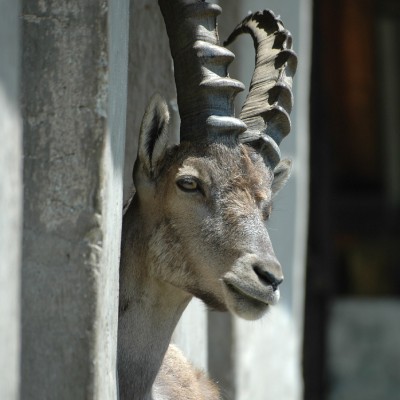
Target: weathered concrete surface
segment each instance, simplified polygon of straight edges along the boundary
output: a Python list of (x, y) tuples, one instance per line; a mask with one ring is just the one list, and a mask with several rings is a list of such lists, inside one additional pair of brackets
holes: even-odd
[(210, 312), (208, 316), (208, 327), (209, 331), (208, 350), (208, 365), (209, 375), (217, 382), (221, 392), (227, 399), (236, 399), (237, 390), (236, 377), (237, 377), (236, 370), (236, 332), (234, 328), (234, 319), (232, 315), (228, 313), (214, 312)]
[(209, 314), (209, 367), (210, 375), (216, 380), (227, 399), (254, 400), (277, 399), (301, 399), (301, 391), (302, 385), (299, 358), (301, 335), (297, 332), (295, 324), (286, 307), (278, 305), (271, 309), (269, 313), (259, 321), (249, 322), (227, 314), (213, 313)]
[(15, 0), (0, 1), (0, 52), (1, 56), (0, 69), (0, 211), (0, 369), (0, 400), (17, 400), (19, 389), (19, 316), (19, 293), (21, 228), (22, 205), (22, 184), (21, 157), (22, 151), (21, 128), (18, 105), (19, 51), (20, 39), (18, 19), (20, 4)]
[(24, 126), (24, 226), (22, 284), (22, 399), (116, 399), (115, 357), (117, 321), (118, 261), (122, 195), (122, 171), (126, 100), (125, 95), (127, 55), (128, 1), (66, 2), (62, 0), (32, 2), (25, 0), (22, 7), (23, 34), (22, 75), (22, 99)]
[(236, 338), (234, 350), (236, 355), (235, 364), (236, 400), (260, 400), (273, 399), (298, 400), (302, 399), (302, 378), (300, 364), (301, 335), (297, 331), (292, 317), (285, 306), (277, 305), (262, 320), (252, 323), (234, 318), (234, 329)]
[(100, 282), (98, 300), (97, 304), (96, 343), (95, 355), (97, 371), (95, 373), (95, 399), (115, 399), (117, 386), (116, 373), (117, 334), (118, 318), (118, 290), (120, 242), (120, 229), (122, 217), (123, 174), (126, 121), (128, 68), (129, 12), (129, 0), (108, 0), (108, 49), (109, 53), (108, 90), (108, 119), (106, 141), (104, 151), (102, 188), (104, 205), (104, 223), (103, 227), (104, 237), (102, 265), (103, 273)]

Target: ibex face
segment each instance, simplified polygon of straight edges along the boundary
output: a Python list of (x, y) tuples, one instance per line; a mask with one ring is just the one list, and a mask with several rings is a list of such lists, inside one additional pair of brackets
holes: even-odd
[(196, 144), (185, 142), (172, 148), (167, 148), (167, 134), (168, 112), (166, 104), (157, 95), (151, 101), (142, 125), (138, 158), (134, 173), (134, 179), (137, 190), (135, 206), (147, 227), (148, 235), (147, 261), (152, 275), (201, 299), (213, 309), (228, 310), (246, 319), (257, 319), (280, 298), (278, 286), (283, 280), (281, 267), (273, 251), (266, 225), (271, 212), (271, 204), (274, 194), (282, 187), (289, 175), (290, 163), (284, 160), (275, 169), (275, 174), (265, 163), (259, 153), (249, 146), (231, 142), (209, 143), (205, 142)]

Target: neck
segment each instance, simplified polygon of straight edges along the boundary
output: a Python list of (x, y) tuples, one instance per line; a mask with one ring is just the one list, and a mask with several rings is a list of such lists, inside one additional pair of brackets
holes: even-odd
[(118, 334), (118, 369), (120, 396), (121, 400), (142, 399), (152, 399), (151, 392), (152, 387), (171, 339), (172, 334), (180, 317), (190, 300), (191, 296), (167, 283), (161, 281), (149, 274), (151, 268), (147, 265), (144, 248), (139, 243), (148, 243), (149, 236), (147, 234), (143, 239), (143, 230), (139, 233), (140, 221), (134, 213), (128, 211), (124, 218), (124, 222), (121, 255), (120, 278), (120, 304)]

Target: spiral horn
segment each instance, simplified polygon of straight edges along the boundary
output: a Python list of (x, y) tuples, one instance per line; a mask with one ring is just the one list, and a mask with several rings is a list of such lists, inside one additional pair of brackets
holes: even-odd
[(253, 39), (256, 55), (255, 68), (251, 82), (249, 92), (241, 111), (240, 118), (247, 126), (247, 130), (240, 134), (239, 140), (244, 143), (248, 143), (255, 147), (263, 154), (265, 159), (273, 166), (277, 165), (280, 160), (280, 154), (279, 145), (284, 137), (289, 133), (291, 126), (289, 115), (291, 111), (293, 103), (292, 85), (297, 66), (297, 57), (292, 48), (292, 38), (290, 32), (284, 28), (282, 21), (271, 11), (265, 10), (250, 14), (237, 26), (225, 42), (226, 46), (233, 42), (237, 36), (243, 33), (249, 33)]
[(227, 70), (228, 66), (234, 58), (234, 53), (219, 45), (219, 38), (216, 25), (218, 16), (221, 12), (221, 8), (217, 5), (195, 0), (159, 0), (159, 5), (163, 15), (169, 39), (172, 57), (174, 62), (174, 72), (177, 91), (177, 98), (181, 122), (180, 136), (182, 141), (208, 141), (223, 140), (234, 137), (236, 141), (238, 136), (247, 129), (245, 123), (239, 119), (234, 117), (234, 99), (237, 93), (244, 89), (244, 85), (240, 82), (229, 77)]

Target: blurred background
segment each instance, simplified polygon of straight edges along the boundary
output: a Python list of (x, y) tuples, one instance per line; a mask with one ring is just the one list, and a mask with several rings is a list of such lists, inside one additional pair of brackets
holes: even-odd
[(400, 139), (400, 2), (395, 0), (317, 0), (313, 7), (313, 37), (310, 127), (310, 196), (304, 340), (303, 353), (305, 388), (304, 399), (355, 400), (398, 399), (400, 395)]

